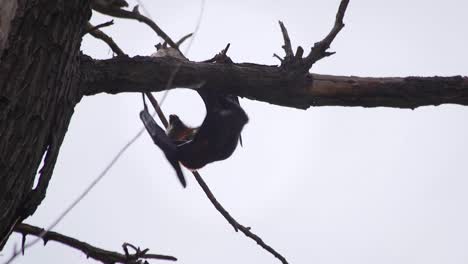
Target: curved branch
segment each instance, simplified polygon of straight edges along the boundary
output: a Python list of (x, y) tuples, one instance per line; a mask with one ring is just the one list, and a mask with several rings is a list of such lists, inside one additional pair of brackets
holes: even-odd
[(82, 95), (92, 95), (100, 93), (111, 93), (161, 91), (168, 88), (166, 84), (174, 68), (180, 67), (169, 88), (182, 87), (196, 89), (202, 82), (206, 87), (252, 99), (279, 105), (304, 109), (313, 106), (346, 106), (415, 108), (420, 106), (445, 104), (447, 103), (468, 105), (468, 78), (459, 76), (447, 77), (402, 77), (380, 78), (336, 76), (330, 75), (308, 74), (304, 76), (291, 75), (275, 66), (271, 66), (245, 63), (222, 64), (186, 61), (168, 57), (153, 58), (149, 57), (118, 57), (106, 60), (94, 60), (84, 56), (81, 65)]

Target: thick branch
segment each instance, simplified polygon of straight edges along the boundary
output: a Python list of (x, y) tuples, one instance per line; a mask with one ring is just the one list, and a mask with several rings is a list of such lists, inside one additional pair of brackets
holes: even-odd
[[(172, 256), (145, 253), (149, 250), (138, 251), (134, 254), (127, 254), (126, 247), (130, 244), (125, 243), (123, 247), (126, 252), (126, 254), (119, 253), (98, 248), (91, 245), (85, 242), (80, 241), (74, 238), (55, 232), (46, 232), (43, 236), (44, 244), (48, 241), (55, 241), (81, 251), (89, 257), (104, 263), (140, 263), (139, 259), (156, 259), (177, 261), (177, 259)], [(22, 223), (16, 226), (14, 231), (23, 234), (23, 242), (26, 235), (40, 236), (44, 230), (34, 226)]]
[(311, 106), (347, 106), (413, 108), (428, 105), (436, 105), (448, 103), (468, 105), (468, 78), (459, 76), (449, 77), (427, 77), (381, 78), (353, 77), (311, 74), (301, 77), (289, 75), (276, 66), (270, 66), (244, 63), (240, 64), (221, 64), (185, 61), (167, 57), (156, 58), (146, 57), (121, 57), (105, 60), (93, 60), (88, 57), (83, 57), (82, 66), (82, 95), (92, 95), (100, 93), (111, 93), (161, 91), (167, 88), (167, 83), (174, 68), (180, 67), (169, 88), (180, 87), (197, 87), (201, 83), (210, 88), (257, 100), (279, 105), (305, 109)]

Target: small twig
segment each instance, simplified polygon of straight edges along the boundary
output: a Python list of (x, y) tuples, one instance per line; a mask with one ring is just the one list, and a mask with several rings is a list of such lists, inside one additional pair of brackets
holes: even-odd
[[(59, 233), (50, 231), (44, 232), (45, 230), (41, 228), (23, 223), (15, 226), (14, 231), (18, 233), (22, 234), (24, 242), (26, 235), (41, 236), (45, 244), (49, 241), (54, 241), (63, 244), (81, 251), (87, 256), (103, 263), (139, 263), (141, 259), (153, 259), (177, 261), (177, 258), (172, 256), (157, 254), (145, 254), (148, 250), (146, 249), (142, 251), (140, 249), (133, 246), (135, 249), (135, 254), (123, 254), (98, 248), (87, 243)], [(126, 246), (131, 244), (124, 243), (125, 247)]]
[(176, 44), (178, 47), (189, 38), (192, 37), (193, 33), (190, 33), (184, 36), (176, 42)]
[(280, 60), (281, 64), (283, 62), (283, 58), (282, 58), (278, 55), (275, 53), (274, 52), (273, 57), (274, 57)]
[(211, 191), (208, 186), (197, 171), (194, 171), (193, 174), (198, 183), (201, 187), (205, 193), (208, 198), (215, 207), (217, 211), (221, 213), (226, 220), (232, 225), (236, 232), (240, 230), (243, 234), (252, 239), (259, 245), (267, 251), (269, 252), (277, 258), (284, 264), (288, 264), (287, 260), (279, 253), (270, 246), (265, 243), (259, 236), (250, 231), (250, 228), (244, 226), (235, 220), (223, 207), (217, 200)]
[(311, 66), (317, 61), (323, 58), (334, 54), (334, 52), (326, 52), (337, 35), (345, 25), (343, 22), (343, 20), (347, 7), (349, 3), (349, 0), (342, 0), (338, 9), (336, 16), (335, 22), (333, 27), (329, 33), (324, 39), (319, 42), (315, 43), (311, 50), (309, 54), (304, 60), (306, 64)]
[(281, 47), (285, 50), (285, 54), (286, 54), (285, 58), (290, 58), (294, 56), (292, 49), (292, 47), (288, 32), (282, 21), (279, 21), (279, 23), (282, 33), (284, 41), (284, 45)]
[(334, 25), (329, 33), (322, 41), (315, 43), (310, 52), (304, 59), (303, 57), (304, 51), (302, 47), (298, 46), (295, 56), (292, 50), (291, 41), (287, 30), (283, 22), (279, 20), (279, 23), (284, 41), (284, 45), (282, 47), (285, 51), (285, 57), (283, 58), (274, 53), (273, 56), (279, 59), (281, 63), (280, 67), (293, 74), (302, 74), (307, 73), (314, 63), (323, 58), (335, 54), (335, 52), (326, 52), (337, 35), (344, 26), (343, 20), (345, 12), (349, 2), (349, 0), (341, 0), (337, 13)]
[(129, 19), (133, 19), (138, 21), (144, 23), (153, 29), (156, 33), (158, 35), (166, 42), (172, 47), (178, 50), (178, 45), (151, 19), (141, 14), (138, 10), (137, 6), (132, 10), (134, 11), (129, 11), (121, 9), (104, 8), (94, 9), (97, 11), (104, 14), (115, 17)]
[(224, 56), (226, 56), (228, 51), (230, 47), (230, 43), (229, 42), (223, 50), (222, 50), (221, 54)]
[(210, 59), (204, 61), (202, 62), (211, 63), (216, 63), (214, 62), (221, 63), (233, 63), (233, 62), (227, 55), (227, 51), (228, 51), (230, 47), (230, 43), (228, 43), (224, 49), (220, 52)]
[(120, 49), (120, 48), (113, 40), (113, 39), (99, 29), (88, 22), (87, 27), (87, 31), (94, 37), (103, 41), (111, 48), (113, 52), (119, 56), (122, 56), (126, 54)]
[(145, 92), (145, 94), (148, 98), (153, 106), (158, 116), (163, 124), (166, 128), (170, 125), (169, 124), (157, 101), (151, 92)]
[(84, 34), (86, 34), (94, 31), (101, 28), (113, 25), (114, 24), (114, 20), (110, 20), (110, 21), (96, 25), (96, 26), (89, 27), (90, 23), (88, 22), (86, 30)]

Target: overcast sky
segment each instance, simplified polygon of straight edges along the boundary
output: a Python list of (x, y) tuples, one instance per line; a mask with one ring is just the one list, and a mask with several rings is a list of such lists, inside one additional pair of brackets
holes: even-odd
[[(230, 213), (293, 263), (348, 264), (400, 263), (455, 264), (468, 263), (468, 161), (468, 108), (454, 105), (422, 107), (413, 111), (384, 108), (317, 107), (303, 111), (242, 99), (241, 103), (251, 119), (243, 133), (244, 148), (239, 148), (230, 159), (207, 166), (201, 173), (219, 200)], [(157, 253), (173, 255), (183, 264), (194, 263), (280, 263), (243, 234), (237, 233), (213, 207), (189, 173), (185, 171), (188, 181), (187, 189), (181, 188), (170, 165), (145, 133), (87, 197), (54, 229), (109, 250), (120, 250), (122, 242), (129, 242)], [(467, 0), (430, 1), (402, 1), (351, 0), (345, 18), (346, 25), (330, 48), (338, 53), (315, 64), (312, 72), (339, 75), (376, 76), (434, 76), (466, 75), (468, 67)], [(282, 20), (288, 28), (293, 45), (302, 45), (306, 49), (325, 36), (332, 27), (339, 0), (279, 1), (207, 1), (203, 19), (188, 56), (192, 60), (207, 60), (231, 42), (229, 54), (234, 61), (277, 65), (272, 53), (282, 54), (282, 39), (277, 21)], [(34, 216), (24, 222), (46, 227), (75, 199), (141, 126), (138, 113), (142, 108), (139, 94), (96, 95), (83, 99), (77, 107), (62, 148), (46, 198)], [(200, 8), (200, 1), (159, 1), (143, 0), (152, 17), (174, 40), (194, 30)], [(136, 22), (115, 19), (115, 26), (103, 29), (130, 55), (149, 55), (160, 40), (147, 26)], [(95, 263), (76, 250), (51, 242), (45, 248), (40, 244), (28, 250), (16, 263)], [(197, 94), (188, 90), (172, 90), (162, 108), (166, 114), (177, 113), (189, 124), (198, 125), (204, 118), (204, 108)], [(84, 53), (102, 59), (112, 57), (109, 48), (97, 40), (86, 36), (82, 46)], [(3, 253), (8, 256), (19, 236), (14, 234)], [(94, 14), (92, 20), (96, 24), (110, 19)]]

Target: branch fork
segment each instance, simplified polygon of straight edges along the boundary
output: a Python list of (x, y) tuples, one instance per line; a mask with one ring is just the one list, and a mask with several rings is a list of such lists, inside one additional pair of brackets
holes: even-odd
[(276, 54), (272, 55), (279, 59), (281, 63), (280, 68), (293, 73), (308, 73), (313, 64), (321, 59), (335, 54), (335, 52), (328, 52), (329, 47), (337, 35), (345, 25), (343, 22), (344, 15), (350, 0), (342, 0), (338, 9), (334, 25), (328, 35), (322, 40), (314, 44), (307, 56), (303, 57), (304, 49), (299, 45), (294, 55), (289, 35), (283, 22), (279, 21), (280, 26), (284, 42), (283, 48), (285, 52), (285, 57), (283, 58)]

